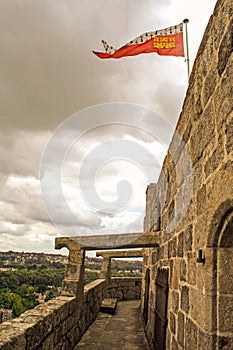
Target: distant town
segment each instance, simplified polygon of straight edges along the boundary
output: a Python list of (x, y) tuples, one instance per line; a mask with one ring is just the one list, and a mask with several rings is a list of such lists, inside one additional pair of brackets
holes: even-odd
[[(50, 254), (30, 252), (20, 252), (8, 251), (6, 252), (0, 252), (0, 323), (9, 320), (14, 317), (18, 317), (22, 313), (28, 309), (33, 308), (37, 305), (45, 302), (61, 294), (61, 289), (62, 281), (64, 277), (65, 267), (68, 262), (68, 256), (60, 254)], [(112, 276), (117, 277), (128, 277), (141, 276), (142, 272), (142, 262), (139, 260), (120, 260), (112, 259)], [(89, 283), (94, 280), (99, 278), (102, 262), (102, 258), (89, 257), (85, 257), (85, 284)]]

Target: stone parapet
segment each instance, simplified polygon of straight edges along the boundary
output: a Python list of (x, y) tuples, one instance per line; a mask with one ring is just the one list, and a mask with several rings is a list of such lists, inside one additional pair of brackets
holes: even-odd
[(129, 278), (123, 278), (117, 277), (119, 278), (111, 278), (108, 283), (107, 296), (107, 298), (116, 298), (121, 301), (126, 300), (133, 300), (140, 299), (141, 295), (141, 278), (127, 277)]
[(20, 317), (4, 323), (0, 325), (0, 350), (58, 350), (62, 349), (67, 350), (72, 350), (79, 341), (86, 330), (94, 321), (99, 311), (102, 300), (111, 294), (119, 300), (139, 299), (141, 287), (140, 278), (115, 278), (108, 284), (106, 280), (100, 279), (92, 282), (84, 287), (84, 297), (81, 297), (81, 303), (78, 297), (64, 296), (60, 296), (23, 313)]

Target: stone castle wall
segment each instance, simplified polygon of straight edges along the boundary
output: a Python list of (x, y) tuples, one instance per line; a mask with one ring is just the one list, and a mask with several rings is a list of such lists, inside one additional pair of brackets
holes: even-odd
[[(233, 54), (233, 27), (232, 22), (233, 4), (231, 0), (219, 0), (210, 19), (197, 55), (189, 82), (189, 86), (177, 126), (164, 163), (158, 183), (149, 185), (147, 191), (146, 214), (144, 224), (144, 231), (158, 231), (160, 236), (160, 247), (155, 249), (144, 249), (142, 310), (145, 314), (145, 299), (148, 298), (148, 319), (145, 326), (150, 342), (154, 344), (155, 332), (156, 294), (158, 290), (156, 283), (158, 268), (168, 269), (168, 284), (166, 346), (166, 350), (173, 349), (233, 349), (233, 223), (233, 115), (232, 111), (233, 89)], [(149, 291), (146, 297), (146, 274), (149, 270)]]
[(141, 298), (141, 289), (142, 285), (141, 282), (141, 278), (134, 278), (128, 277), (130, 278), (112, 278), (108, 281), (108, 285), (106, 297), (109, 298), (116, 298), (119, 300), (136, 300)]
[(102, 300), (106, 297), (115, 297), (119, 300), (123, 300), (140, 299), (141, 285), (141, 278), (113, 278), (108, 283), (105, 279), (100, 279), (86, 285), (84, 289), (84, 300), (80, 302), (79, 297), (60, 296), (23, 313), (20, 317), (4, 323), (0, 325), (0, 350), (6, 350), (68, 350), (73, 349), (89, 326), (93, 323), (99, 311)]

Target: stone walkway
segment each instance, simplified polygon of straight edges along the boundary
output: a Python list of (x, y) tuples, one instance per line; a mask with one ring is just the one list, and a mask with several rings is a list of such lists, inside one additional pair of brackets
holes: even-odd
[(75, 348), (75, 350), (149, 350), (144, 333), (139, 310), (140, 301), (136, 300), (128, 301), (118, 302), (115, 314), (113, 316), (105, 313), (99, 313), (95, 321), (83, 336), (79, 343)]

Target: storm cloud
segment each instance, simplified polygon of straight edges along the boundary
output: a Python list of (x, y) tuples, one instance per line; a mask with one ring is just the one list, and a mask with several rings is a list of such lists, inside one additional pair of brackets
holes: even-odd
[[(133, 104), (145, 107), (158, 114), (174, 127), (180, 113), (188, 81), (185, 59), (180, 57), (161, 57), (155, 54), (143, 55), (116, 60), (101, 60), (92, 54), (92, 50), (102, 51), (101, 39), (106, 40), (116, 48), (123, 45), (133, 38), (144, 32), (163, 28), (180, 23), (186, 17), (190, 18), (189, 33), (191, 66), (193, 61), (214, 5), (207, 0), (188, 2), (184, 0), (121, 0), (117, 1), (89, 0), (85, 1), (77, 0), (58, 1), (4, 0), (0, 2), (0, 44), (1, 48), (0, 63), (0, 116), (1, 120), (0, 139), (0, 181), (1, 187), (0, 208), (0, 249), (53, 251), (54, 237), (63, 234), (62, 228), (69, 227), (70, 232), (77, 231), (81, 234), (95, 234), (109, 231), (120, 232), (141, 230), (145, 201), (145, 192), (147, 181), (139, 173), (134, 164), (127, 164), (114, 162), (101, 166), (97, 177), (98, 193), (107, 201), (113, 200), (117, 194), (117, 183), (126, 175), (136, 190), (131, 206), (116, 215), (98, 214), (83, 201), (77, 189), (77, 172), (84, 158), (95, 146), (112, 139), (123, 139), (139, 145), (154, 154), (159, 163), (154, 168), (156, 181), (167, 146), (163, 144), (143, 130), (143, 114), (142, 118), (142, 130), (123, 125), (110, 125), (89, 130), (83, 139), (74, 145), (64, 162), (63, 175), (63, 183), (64, 199), (72, 210), (79, 214), (78, 228), (61, 215), (58, 227), (53, 224), (43, 203), (40, 186), (40, 170), (41, 158), (48, 142), (58, 126), (77, 112), (95, 105), (117, 102)], [(146, 167), (151, 167), (149, 156), (144, 159)], [(62, 203), (57, 202), (58, 211), (62, 209)], [(93, 125), (98, 118), (96, 114), (93, 118)], [(171, 137), (169, 127), (165, 132)], [(50, 195), (56, 198), (56, 194), (51, 191)], [(54, 158), (58, 153), (58, 149), (54, 152)], [(203, 13), (200, 19), (200, 6)], [(89, 185), (88, 178), (84, 186)]]

